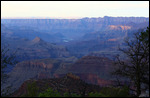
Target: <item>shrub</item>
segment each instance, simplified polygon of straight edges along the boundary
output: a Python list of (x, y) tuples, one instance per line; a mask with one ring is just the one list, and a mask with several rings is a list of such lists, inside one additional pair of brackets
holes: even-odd
[(48, 88), (45, 92), (39, 94), (38, 97), (62, 97), (58, 91), (56, 89), (54, 92), (52, 88)]
[(129, 88), (126, 86), (125, 86), (121, 88), (117, 88), (111, 87), (112, 88), (108, 87), (102, 88), (102, 90), (100, 92), (104, 95), (106, 95), (112, 97), (128, 97), (129, 95)]
[(27, 94), (22, 95), (21, 97), (35, 97), (39, 94), (38, 93), (39, 88), (36, 86), (36, 82), (35, 81), (31, 83), (28, 83), (27, 86)]
[(96, 92), (94, 93), (92, 92), (88, 94), (88, 97), (107, 97), (107, 96), (101, 93)]

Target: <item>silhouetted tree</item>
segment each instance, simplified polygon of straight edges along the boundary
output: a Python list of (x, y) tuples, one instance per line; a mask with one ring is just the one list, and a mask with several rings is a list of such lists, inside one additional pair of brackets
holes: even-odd
[(116, 69), (112, 74), (128, 78), (129, 79), (132, 81), (133, 81), (134, 85), (136, 88), (136, 94), (138, 97), (141, 93), (141, 86), (142, 84), (146, 84), (149, 88), (149, 28), (147, 28), (147, 30), (143, 32), (137, 33), (135, 34), (134, 39), (131, 40), (127, 39), (125, 41), (126, 45), (127, 43), (127, 48), (121, 49), (120, 47), (119, 50), (121, 51), (125, 54), (127, 55), (128, 59), (127, 61), (124, 61), (119, 58), (119, 56), (117, 57), (116, 66), (117, 64)]
[[(6, 74), (6, 69), (8, 66), (9, 65), (13, 65), (17, 63), (16, 59), (15, 61), (15, 56), (16, 52), (12, 53), (13, 54), (8, 54), (9, 51), (8, 46), (5, 45), (2, 49), (1, 47), (1, 85), (3, 85), (7, 80), (9, 76)], [(10, 88), (10, 86), (8, 87), (6, 87), (6, 89), (1, 89), (1, 95), (2, 93), (3, 92), (8, 91), (8, 88)], [(4, 94), (2, 95), (6, 95), (8, 94)]]
[(82, 83), (81, 81), (82, 86), (78, 88), (79, 92), (81, 96), (81, 97), (85, 97), (86, 95), (88, 84), (86, 84), (86, 83), (82, 81)]

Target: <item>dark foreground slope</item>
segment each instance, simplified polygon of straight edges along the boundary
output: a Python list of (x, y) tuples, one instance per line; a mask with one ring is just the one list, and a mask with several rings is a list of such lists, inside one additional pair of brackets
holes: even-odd
[(69, 73), (64, 76), (65, 77), (57, 78), (41, 79), (35, 80), (31, 79), (24, 82), (19, 89), (18, 89), (10, 96), (17, 97), (38, 97), (36, 96), (43, 97), (57, 97), (55, 96), (64, 97), (130, 97), (132, 96), (129, 92), (128, 88), (125, 86), (121, 88), (113, 87), (101, 87), (97, 85), (89, 84), (80, 79), (79, 77), (71, 73)]
[(46, 79), (32, 80), (28, 80), (23, 83), (19, 89), (14, 92), (12, 96), (16, 97), (28, 95), (26, 94), (29, 92), (29, 88), (28, 88), (30, 84), (34, 83), (34, 87), (36, 87), (37, 88), (36, 93), (39, 94), (39, 93), (44, 91), (48, 88), (53, 88), (51, 89), (56, 90), (62, 94), (66, 92), (74, 93), (79, 94), (81, 95), (83, 92), (83, 90), (86, 96), (89, 92), (93, 92), (100, 91), (101, 88), (100, 87), (96, 85), (88, 84), (82, 80), (77, 76), (70, 73), (69, 73), (64, 76), (65, 77), (59, 78), (52, 78)]

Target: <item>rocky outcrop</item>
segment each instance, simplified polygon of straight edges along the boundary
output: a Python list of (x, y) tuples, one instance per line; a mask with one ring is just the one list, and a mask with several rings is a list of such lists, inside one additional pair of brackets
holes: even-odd
[(83, 81), (75, 75), (70, 73), (70, 74), (65, 75), (64, 77), (58, 78), (43, 79), (33, 80), (33, 79), (25, 81), (20, 87), (20, 88), (15, 91), (12, 96), (15, 97), (17, 97), (27, 94), (29, 85), (34, 84), (34, 88), (37, 87), (35, 88), (39, 88), (41, 89), (37, 89), (38, 95), (41, 92), (45, 91), (46, 89), (50, 87), (51, 88), (54, 90), (56, 90), (62, 94), (66, 92), (79, 94), (81, 95), (85, 90), (85, 94), (88, 94), (90, 92), (96, 92), (100, 91), (101, 88), (99, 86), (95, 85), (89, 84)]
[[(101, 86), (102, 87), (104, 87), (112, 85), (114, 82), (113, 80), (107, 80), (100, 78), (97, 74), (89, 73), (74, 73), (75, 75), (70, 74), (72, 75), (68, 74), (70, 75), (67, 76), (72, 77), (75, 79), (80, 79), (88, 83), (89, 83)], [(54, 74), (55, 79), (56, 78), (60, 78), (65, 76), (67, 74)]]
[(32, 40), (25, 40), (20, 38), (14, 39), (16, 38), (12, 38), (6, 39), (5, 37), (5, 43), (2, 44), (8, 43), (9, 45), (10, 50), (13, 51), (17, 51), (16, 53), (16, 57), (17, 61), (21, 61), (35, 59), (53, 58), (69, 57), (70, 55), (66, 48), (63, 46), (57, 45), (50, 43), (46, 42), (39, 37), (37, 37)]
[[(113, 63), (115, 63), (111, 60), (105, 57), (88, 56), (85, 56), (83, 57), (78, 60), (68, 68), (69, 69), (65, 71), (67, 72), (65, 73), (70, 72), (76, 75), (81, 79), (89, 83), (90, 83), (102, 86), (107, 86), (112, 84), (113, 82), (113, 78), (110, 73), (111, 72), (113, 71)], [(58, 72), (60, 73), (54, 73), (54, 77), (59, 78), (65, 76), (65, 75), (66, 74)]]
[(59, 60), (49, 59), (42, 59), (40, 60), (36, 60), (24, 61), (17, 64), (16, 65), (10, 73), (8, 73), (9, 77), (8, 82), (7, 81), (5, 85), (2, 85), (2, 88), (4, 88), (9, 85), (11, 84), (12, 86), (12, 91), (13, 91), (19, 87), (20, 87), (21, 84), (25, 81), (32, 78), (35, 79), (40, 79), (49, 78), (53, 77), (53, 74), (55, 71), (59, 66), (61, 62)]
[(102, 77), (100, 78), (107, 78), (105, 77), (109, 78), (111, 76), (109, 75), (112, 70), (113, 66), (114, 61), (113, 63), (113, 61), (109, 59), (104, 57), (89, 56), (85, 56), (83, 57), (74, 63), (69, 70), (70, 72), (77, 73), (94, 73), (99, 75), (100, 76)]
[[(69, 65), (77, 60), (78, 59), (74, 57), (70, 57), (68, 58), (60, 58), (54, 59), (50, 58), (46, 59), (39, 59), (24, 61), (17, 63), (13, 69), (9, 74), (8, 72), (9, 77), (7, 82), (3, 85), (1, 85), (1, 88), (4, 88), (10, 85), (12, 86), (11, 91), (15, 91), (13, 90), (18, 89), (23, 82), (30, 79), (46, 79), (54, 77), (53, 74), (57, 72), (58, 73), (65, 73), (67, 72), (67, 68), (71, 66)], [(71, 76), (73, 75), (68, 75)], [(63, 67), (64, 66), (66, 67)]]
[(43, 42), (43, 40), (41, 38), (37, 37), (33, 39), (32, 42), (35, 43)]

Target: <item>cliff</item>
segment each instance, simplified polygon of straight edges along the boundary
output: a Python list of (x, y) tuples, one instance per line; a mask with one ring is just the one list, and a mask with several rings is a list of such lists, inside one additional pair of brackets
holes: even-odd
[[(26, 29), (29, 28), (33, 29), (33, 30), (47, 34), (47, 33), (50, 34), (60, 33), (64, 35), (63, 36), (69, 40), (70, 38), (74, 39), (78, 39), (79, 37), (84, 35), (85, 34), (92, 32), (98, 31), (115, 30), (113, 29), (120, 30), (125, 30), (123, 31), (130, 30), (138, 30), (139, 28), (143, 28), (149, 25), (149, 18), (141, 17), (110, 17), (106, 16), (102, 18), (101, 17), (97, 18), (91, 18), (73, 19), (2, 19), (2, 23), (7, 26), (10, 27), (14, 26), (18, 28), (26, 27)], [(24, 30), (20, 31), (23, 32), (23, 31)]]
[[(8, 72), (9, 77), (7, 82), (3, 85), (1, 85), (2, 87), (0, 88), (5, 88), (5, 87), (10, 85), (12, 86), (11, 91), (15, 91), (13, 90), (18, 89), (23, 82), (30, 79), (46, 79), (54, 77), (53, 75), (58, 69), (62, 69), (58, 71), (60, 72), (58, 73), (62, 73), (66, 72), (66, 70), (70, 65), (72, 63), (76, 61), (78, 59), (74, 57), (69, 57), (71, 58), (60, 58), (54, 59), (50, 58), (46, 59), (39, 59), (24, 61), (17, 63), (13, 69), (9, 74)], [(64, 66), (67, 68), (62, 68)]]
[(113, 61), (109, 59), (104, 57), (89, 56), (85, 56), (75, 62), (71, 67), (69, 70), (69, 72), (78, 73), (94, 73), (99, 75), (100, 76), (102, 77), (100, 78), (107, 78), (105, 77), (109, 78), (110, 77), (109, 73), (110, 74), (109, 72), (111, 72), (113, 67), (113, 63), (114, 63)]
[(6, 43), (10, 44), (9, 45), (10, 50), (13, 51), (17, 51), (16, 54), (16, 59), (19, 61), (29, 60), (36, 59), (50, 58), (54, 58), (69, 57), (70, 55), (66, 48), (63, 46), (53, 44), (45, 41), (39, 37), (35, 37), (33, 40), (29, 40), (18, 38), (8, 38), (4, 40), (6, 42), (1, 45), (4, 45)]
[[(104, 87), (112, 85), (114, 82), (113, 80), (107, 80), (100, 78), (97, 74), (89, 73), (72, 73), (75, 74), (71, 77), (74, 77), (76, 79), (80, 79), (88, 83), (98, 85), (101, 87)], [(55, 79), (56, 78), (60, 78), (65, 76), (67, 74), (54, 74)], [(74, 76), (75, 75), (77, 76)]]
[(20, 87), (21, 84), (25, 81), (32, 78), (37, 79), (50, 78), (54, 75), (53, 74), (57, 68), (58, 68), (60, 63), (62, 63), (58, 60), (50, 59), (41, 59), (39, 60), (34, 60), (24, 61), (17, 64), (16, 65), (10, 73), (8, 73), (9, 77), (7, 82), (3, 85), (2, 84), (2, 88), (3, 88), (11, 84), (12, 85), (12, 89), (11, 90), (13, 91), (19, 87)]

